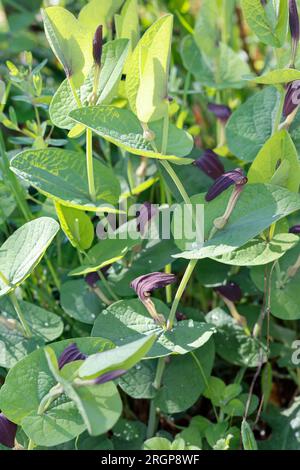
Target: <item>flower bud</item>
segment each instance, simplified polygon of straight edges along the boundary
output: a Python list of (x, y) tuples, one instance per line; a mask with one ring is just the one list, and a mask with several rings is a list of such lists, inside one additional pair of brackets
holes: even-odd
[(237, 302), (241, 300), (242, 296), (242, 292), (240, 288), (237, 284), (233, 282), (229, 282), (229, 283), (214, 288), (214, 290), (222, 296), (233, 302)]
[(205, 173), (206, 175), (215, 180), (222, 176), (224, 172), (224, 167), (216, 153), (209, 149), (206, 149), (201, 157), (193, 162), (194, 165)]
[(103, 27), (101, 24), (96, 30), (93, 40), (93, 53), (94, 63), (98, 66), (100, 67), (101, 63), (102, 52), (103, 42)]
[(300, 37), (300, 33), (299, 18), (296, 0), (289, 0), (289, 22), (292, 41), (292, 53), (291, 66), (294, 67)]
[(9, 420), (3, 413), (0, 413), (0, 444), (1, 444), (9, 448), (13, 448), (15, 444), (15, 440), (17, 429), (17, 425)]
[(81, 360), (85, 360), (87, 357), (87, 355), (83, 354), (79, 349), (76, 344), (77, 343), (73, 343), (64, 349), (64, 350), (61, 354), (58, 360), (58, 365), (59, 369), (61, 369), (67, 364), (76, 361)]
[(296, 225), (294, 226), (289, 229), (289, 233), (296, 234), (300, 234), (300, 225)]
[(209, 103), (208, 106), (208, 110), (213, 113), (216, 117), (218, 119), (224, 124), (227, 122), (230, 117), (232, 113), (229, 107), (228, 106), (214, 103)]

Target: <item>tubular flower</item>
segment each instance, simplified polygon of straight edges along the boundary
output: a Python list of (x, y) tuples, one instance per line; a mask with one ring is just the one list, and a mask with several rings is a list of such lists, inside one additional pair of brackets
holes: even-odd
[(96, 65), (99, 66), (101, 65), (102, 52), (103, 42), (103, 26), (101, 25), (100, 24), (96, 30), (93, 40), (93, 58)]
[(157, 210), (156, 207), (149, 202), (145, 202), (141, 207), (138, 214), (137, 215), (137, 230), (143, 235), (147, 226), (147, 225), (152, 218), (157, 214)]
[(213, 200), (228, 188), (232, 185), (234, 185), (238, 188), (242, 188), (246, 184), (248, 180), (247, 178), (241, 169), (238, 168), (226, 173), (219, 177), (212, 186), (207, 193), (205, 198), (208, 202)]
[(77, 346), (76, 343), (71, 343), (68, 347), (67, 346), (61, 354), (58, 360), (58, 365), (60, 370), (61, 369), (67, 364), (76, 361), (81, 360), (85, 360), (87, 357), (87, 355), (81, 352)]
[(86, 275), (85, 280), (88, 285), (93, 288), (96, 285), (100, 278), (97, 272), (91, 272)]
[(300, 80), (295, 80), (297, 81), (290, 82), (287, 87), (286, 92), (285, 99), (283, 107), (283, 114), (284, 118), (286, 118), (299, 106), (300, 102)]
[(131, 286), (135, 291), (141, 301), (147, 309), (151, 316), (156, 322), (160, 323), (164, 323), (165, 321), (164, 317), (157, 313), (155, 306), (150, 297), (151, 292), (157, 289), (165, 287), (175, 282), (176, 280), (176, 276), (172, 274), (168, 274), (159, 272), (154, 272), (139, 277), (132, 281)]
[(9, 448), (13, 448), (15, 445), (15, 440), (17, 429), (17, 425), (9, 420), (3, 413), (0, 413), (0, 444), (1, 444)]
[(224, 173), (224, 167), (219, 158), (217, 154), (213, 151), (209, 149), (206, 149), (201, 157), (193, 162), (194, 165), (205, 173), (206, 175), (215, 180), (222, 176)]
[(96, 385), (105, 383), (116, 379), (120, 377), (126, 373), (127, 371), (128, 370), (119, 369), (121, 370), (116, 370), (105, 373), (102, 375), (93, 380), (93, 383)]
[(296, 225), (294, 226), (289, 229), (289, 233), (296, 234), (300, 234), (300, 225)]
[(216, 117), (218, 119), (224, 124), (227, 122), (230, 117), (232, 113), (229, 107), (228, 106), (214, 103), (209, 103), (208, 106), (208, 110), (213, 113)]
[(221, 296), (226, 298), (232, 302), (237, 302), (241, 300), (242, 296), (242, 292), (240, 288), (237, 284), (233, 282), (230, 282), (226, 284), (221, 286), (216, 287), (214, 290), (221, 295)]
[(292, 55), (291, 66), (294, 67), (300, 36), (300, 31), (299, 18), (296, 0), (289, 0), (289, 23), (292, 41)]

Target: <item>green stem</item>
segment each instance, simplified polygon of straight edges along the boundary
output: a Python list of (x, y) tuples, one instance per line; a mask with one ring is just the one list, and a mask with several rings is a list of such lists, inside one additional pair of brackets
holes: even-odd
[(45, 260), (50, 273), (53, 279), (55, 285), (58, 290), (60, 290), (60, 281), (58, 277), (51, 261), (48, 257), (49, 256), (45, 255)]
[[(155, 434), (157, 426), (157, 411), (154, 400), (152, 399), (151, 401), (149, 413), (149, 417), (147, 431), (147, 439), (151, 438)], [(153, 383), (153, 387), (158, 391), (161, 387), (162, 379), (166, 364), (165, 359), (166, 358), (159, 358), (158, 361), (155, 378)]]
[(86, 131), (86, 158), (87, 170), (88, 184), (90, 197), (93, 202), (96, 203), (96, 194), (94, 176), (93, 161), (92, 140), (92, 132), (91, 130), (87, 128)]
[(160, 162), (167, 172), (172, 179), (182, 197), (182, 198), (187, 205), (191, 205), (191, 202), (189, 197), (183, 185), (170, 164), (167, 160), (161, 160)]
[[(172, 287), (173, 286), (170, 285), (166, 286), (166, 300), (167, 304), (171, 304), (172, 300)], [(171, 274), (171, 264), (169, 264), (165, 266), (165, 273), (170, 274)]]
[(171, 309), (168, 320), (168, 329), (172, 329), (176, 313), (179, 303), (188, 283), (193, 272), (196, 266), (198, 260), (194, 259), (191, 259), (187, 267), (183, 277), (176, 293)]
[[(202, 366), (200, 362), (195, 353), (195, 352), (192, 351), (191, 354), (199, 369), (205, 385), (208, 390), (209, 390), (211, 396), (210, 388), (211, 390), (211, 388), (208, 381)], [(213, 403), (212, 404), (213, 410), (217, 421), (219, 421), (219, 419), (217, 411)]]
[(80, 99), (77, 93), (77, 91), (73, 81), (72, 77), (68, 77), (68, 82), (72, 92), (74, 98), (78, 107), (81, 108), (82, 106), (81, 100)]
[(285, 98), (285, 92), (283, 88), (282, 89), (280, 93), (280, 100), (278, 109), (276, 115), (274, 123), (273, 134), (278, 131), (279, 128), (282, 115), (284, 102)]
[(28, 445), (27, 450), (30, 451), (34, 449), (35, 445), (34, 441), (31, 439), (30, 438)]
[(24, 316), (17, 298), (14, 291), (10, 293), (10, 298), (16, 313), (23, 328), (25, 333), (28, 338), (32, 337), (32, 333), (30, 328)]
[(166, 155), (167, 151), (168, 140), (169, 130), (169, 112), (166, 112), (163, 123), (163, 131), (162, 140), (161, 153), (162, 155)]
[(98, 274), (105, 288), (109, 293), (114, 300), (116, 301), (120, 300), (119, 299), (110, 286), (109, 283), (102, 272), (99, 269)]

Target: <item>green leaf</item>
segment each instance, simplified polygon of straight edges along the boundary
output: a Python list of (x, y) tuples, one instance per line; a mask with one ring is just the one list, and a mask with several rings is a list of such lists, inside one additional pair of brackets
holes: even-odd
[(124, 4), (121, 11), (121, 15), (115, 15), (115, 21), (117, 37), (120, 38), (127, 38), (130, 42), (130, 55), (127, 59), (124, 68), (124, 74), (128, 74), (130, 66), (129, 67), (129, 62), (131, 55), (137, 44), (139, 40), (140, 34), (139, 20), (138, 11), (138, 5), (137, 0), (127, 0)]
[(144, 357), (153, 345), (156, 339), (156, 335), (145, 337), (128, 344), (115, 348), (115, 349), (92, 355), (83, 363), (78, 372), (80, 377), (84, 379), (92, 379), (104, 374), (107, 372), (114, 370), (127, 370), (133, 367), (137, 363), (144, 358)]
[(271, 137), (280, 101), (280, 96), (277, 90), (272, 87), (268, 87), (252, 96), (233, 113), (228, 122), (226, 128), (226, 136), (229, 149), (234, 155), (243, 160), (248, 161), (252, 161), (268, 139)]
[(128, 66), (128, 71), (126, 79), (126, 91), (130, 106), (132, 110), (141, 122), (148, 123), (148, 122), (162, 119), (168, 111), (167, 100), (167, 91), (171, 45), (173, 22), (173, 15), (164, 15), (155, 22), (146, 32), (140, 40), (131, 57)]
[[(67, 282), (61, 285), (60, 298), (61, 305), (65, 312), (72, 318), (86, 324), (93, 324), (98, 314), (103, 310), (105, 306), (84, 280), (80, 279)], [(101, 288), (105, 291), (103, 286), (101, 284)]]
[[(205, 218), (205, 241), (203, 246), (197, 246), (189, 251), (185, 251), (175, 256), (187, 259), (199, 259), (207, 257), (213, 258), (230, 253), (244, 245), (250, 240), (258, 235), (271, 225), (289, 214), (294, 212), (300, 209), (300, 199), (297, 195), (283, 188), (270, 185), (254, 184), (245, 186), (232, 213), (228, 222), (224, 229), (219, 231), (209, 240), (208, 239), (210, 233), (213, 227), (213, 221), (224, 214), (229, 198), (232, 193), (232, 188), (230, 188), (220, 196), (210, 202), (206, 202), (204, 194), (198, 195), (191, 198), (192, 204), (204, 204)], [(183, 239), (179, 239), (174, 241), (181, 249), (185, 249), (187, 241)], [(178, 212), (176, 221), (179, 225), (181, 216)]]
[[(40, 404), (42, 398), (47, 395), (51, 388), (57, 383), (50, 371), (46, 357), (43, 349), (39, 349), (20, 361), (10, 370), (0, 391), (0, 404), (2, 410), (9, 419), (18, 424), (21, 424), (24, 418), (32, 413), (36, 413)], [(113, 344), (108, 340), (101, 338), (74, 338), (50, 344), (57, 357), (58, 357), (66, 347), (73, 343), (85, 354), (91, 354), (105, 350), (113, 347)], [(54, 405), (49, 409), (54, 413), (56, 408), (63, 404), (69, 402), (63, 397), (52, 403)], [(82, 424), (81, 428), (83, 432), (84, 427)], [(62, 405), (62, 412), (65, 406)], [(69, 409), (70, 404), (66, 405)], [(72, 409), (76, 408), (72, 405)], [(74, 434), (74, 437), (78, 434)]]
[(299, 398), (296, 398), (293, 404), (283, 411), (272, 405), (268, 407), (268, 412), (263, 414), (263, 418), (272, 429), (271, 434), (267, 440), (259, 442), (259, 449), (266, 450), (300, 450), (299, 424), (300, 414), (300, 402)]
[(93, 64), (92, 47), (92, 35), (89, 30), (84, 27), (69, 11), (61, 7), (50, 7), (42, 10), (46, 36), (51, 47), (55, 55), (62, 65), (67, 76), (71, 77), (76, 87), (80, 86), (83, 82)]
[(118, 238), (114, 239), (109, 238), (102, 240), (89, 251), (82, 265), (77, 268), (73, 269), (69, 274), (71, 276), (85, 275), (91, 272), (97, 271), (121, 259), (125, 256), (129, 249), (138, 244), (142, 242), (140, 237), (137, 239), (122, 239)]
[[(300, 275), (300, 269), (296, 270), (294, 276), (289, 275), (289, 269), (296, 265), (300, 256), (300, 242), (292, 249), (287, 252), (283, 257), (278, 260), (277, 268), (272, 275), (271, 294), (271, 313), (276, 317), (285, 320), (296, 320), (300, 319), (299, 305), (300, 299), (299, 287)], [(264, 267), (256, 267), (251, 269), (251, 277), (258, 288), (263, 292), (264, 290)]]
[(102, 34), (106, 35), (110, 24), (114, 14), (118, 11), (122, 4), (124, 0), (107, 0), (100, 2), (97, 0), (90, 0), (82, 9), (80, 12), (79, 17), (80, 24), (86, 27), (94, 35), (96, 29), (99, 25), (103, 25), (104, 29)]
[(252, 430), (250, 426), (246, 420), (242, 421), (241, 429), (241, 433), (243, 446), (244, 450), (248, 450), (246, 451), (253, 450), (258, 450), (256, 441)]
[(107, 204), (117, 204), (120, 193), (120, 186), (113, 170), (107, 167), (98, 160), (93, 160), (96, 191), (96, 204), (89, 197), (86, 164), (86, 160), (83, 154), (68, 150), (52, 148), (40, 150), (28, 150), (21, 153), (14, 157), (11, 162), (11, 168), (13, 172), (47, 196), (61, 203), (66, 206), (88, 211), (96, 211), (115, 212), (115, 208), (110, 208)]
[(300, 182), (300, 163), (299, 163), (297, 151), (290, 136), (286, 130), (282, 130), (277, 132), (267, 141), (258, 154), (251, 166), (247, 175), (249, 183), (267, 183), (272, 182), (274, 185), (274, 179), (280, 168), (287, 161), (286, 171), (282, 175), (282, 182), (279, 177), (276, 185), (285, 187), (291, 191), (298, 193)]
[(157, 393), (154, 399), (155, 406), (165, 413), (170, 414), (183, 412), (195, 404), (205, 389), (214, 363), (215, 353), (214, 343), (211, 338), (206, 344), (193, 352), (182, 356), (175, 356), (170, 358), (170, 362), (166, 367), (163, 377), (162, 386)]
[[(35, 337), (43, 339), (45, 342), (52, 341), (59, 337), (63, 331), (63, 322), (59, 316), (34, 304), (22, 300), (18, 300), (22, 312)], [(12, 304), (7, 297), (5, 297), (0, 299), (0, 307), (1, 313), (0, 322), (1, 324), (1, 319), (5, 320), (5, 324), (9, 323), (12, 319), (12, 325), (14, 325), (13, 321), (18, 319), (17, 315)], [(12, 355), (13, 351), (11, 351)]]
[(28, 277), (40, 261), (48, 247), (59, 230), (59, 226), (54, 219), (47, 217), (41, 217), (25, 224), (11, 235), (0, 248), (0, 266), (1, 272), (8, 282), (7, 285), (0, 276), (0, 297), (15, 289), (19, 285)]
[(194, 38), (197, 45), (200, 50), (205, 54), (210, 57), (214, 56), (218, 53), (216, 46), (219, 40), (219, 31), (217, 21), (221, 12), (217, 0), (202, 0), (201, 7), (197, 16), (196, 21), (194, 33)]
[(219, 50), (217, 53), (217, 58), (207, 58), (200, 50), (192, 36), (188, 36), (183, 39), (181, 50), (181, 56), (185, 67), (202, 85), (221, 90), (229, 88), (242, 88), (244, 85), (244, 76), (249, 74), (250, 72), (248, 64), (240, 57), (241, 56), (224, 43), (219, 43)]
[[(166, 159), (178, 164), (188, 164), (194, 161), (188, 158), (181, 158), (190, 153), (193, 147), (193, 139), (184, 131), (170, 124), (169, 129), (167, 152), (165, 156), (157, 151), (153, 150), (151, 144), (143, 138), (143, 130), (138, 120), (133, 113), (128, 110), (118, 108), (111, 106), (97, 106), (95, 107), (82, 108), (71, 112), (70, 116), (77, 122), (83, 124), (91, 129), (97, 134), (112, 143), (133, 154), (151, 158)], [(155, 132), (156, 137), (155, 142), (159, 150), (162, 144), (162, 122), (156, 122), (151, 125), (151, 130)]]
[(247, 21), (250, 27), (262, 42), (271, 46), (278, 48), (282, 46), (286, 38), (288, 17), (288, 11), (287, 2), (284, 0), (279, 0), (279, 7), (278, 18), (275, 18), (275, 25), (271, 18), (268, 14), (267, 7), (262, 5), (261, 0), (242, 0), (242, 7)]
[(230, 265), (239, 266), (255, 266), (268, 264), (282, 257), (286, 252), (294, 247), (299, 242), (299, 236), (287, 233), (282, 234), (277, 234), (270, 240), (265, 240), (261, 238), (255, 238), (240, 248), (232, 252), (216, 258), (216, 261)]
[[(103, 51), (101, 61), (101, 71), (97, 94), (98, 97), (97, 104), (109, 104), (117, 93), (117, 90), (122, 72), (129, 48), (129, 42), (125, 39), (119, 39), (110, 41), (103, 46)], [(78, 108), (78, 107), (67, 79), (62, 83), (56, 92), (51, 102), (49, 111), (51, 120), (55, 126), (66, 129), (70, 129), (74, 128), (74, 122), (69, 116), (70, 112)], [(83, 106), (88, 106), (94, 83), (94, 67), (86, 79), (83, 85), (77, 89), (77, 93)]]
[[(207, 342), (214, 332), (214, 328), (207, 324), (187, 320), (177, 323), (171, 330), (167, 330), (157, 324), (150, 316), (143, 304), (138, 299), (119, 301), (110, 306), (96, 319), (94, 327), (92, 331), (92, 336), (97, 336), (100, 331), (102, 335), (108, 338), (116, 344), (121, 345), (140, 339), (144, 336), (148, 336), (153, 334), (157, 334), (157, 339), (147, 356), (150, 358), (167, 356), (171, 354), (185, 354), (200, 347)], [(158, 313), (163, 314), (167, 320), (169, 312), (168, 308), (159, 300), (153, 299), (155, 305)]]
[(94, 228), (93, 224), (88, 216), (84, 212), (74, 208), (70, 207), (64, 206), (57, 202), (55, 202), (55, 207), (58, 218), (62, 229), (72, 245), (82, 251), (89, 249), (92, 244), (94, 237)]
[[(240, 366), (255, 367), (261, 362), (261, 347), (263, 347), (259, 340), (251, 336), (246, 334), (244, 330), (233, 318), (220, 308), (216, 308), (206, 315), (206, 320), (217, 327), (217, 334), (214, 336), (217, 353), (225, 360), (232, 364)], [(266, 360), (266, 352), (264, 347), (263, 352), (263, 360)]]
[(44, 341), (40, 338), (36, 337), (29, 338), (24, 336), (24, 334), (21, 330), (17, 321), (9, 319), (8, 322), (1, 314), (0, 319), (0, 342), (1, 346), (0, 351), (0, 366), (8, 369), (14, 366), (19, 361), (33, 351), (44, 345)]
[(15, 209), (16, 208), (16, 204), (14, 196), (11, 194), (11, 190), (3, 183), (5, 182), (0, 181), (0, 198), (1, 202), (0, 213), (0, 225), (4, 223), (11, 215)]
[(300, 79), (300, 71), (293, 69), (277, 69), (255, 78), (251, 80), (255, 82), (255, 83), (269, 85), (285, 84)]

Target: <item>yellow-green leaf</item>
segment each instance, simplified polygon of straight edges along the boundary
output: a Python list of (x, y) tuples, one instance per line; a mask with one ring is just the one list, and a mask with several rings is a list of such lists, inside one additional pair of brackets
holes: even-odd
[(72, 245), (80, 250), (86, 250), (90, 248), (94, 238), (94, 228), (92, 223), (90, 219), (86, 213), (80, 210), (74, 208), (61, 205), (57, 200), (55, 203), (55, 207), (60, 223), (62, 229), (70, 241)]

